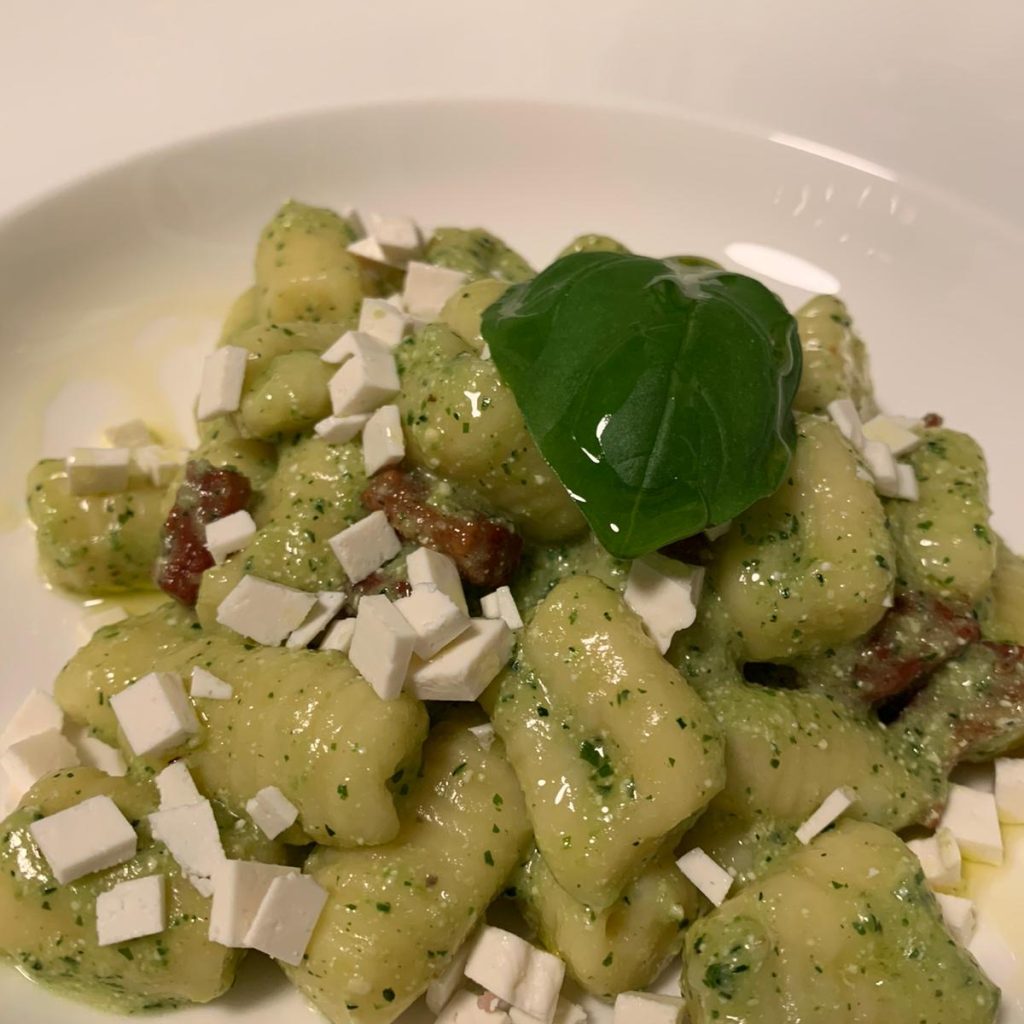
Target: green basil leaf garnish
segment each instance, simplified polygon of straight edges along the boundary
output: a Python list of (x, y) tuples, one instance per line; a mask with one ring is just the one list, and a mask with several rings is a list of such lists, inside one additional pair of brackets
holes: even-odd
[(795, 321), (775, 294), (753, 278), (722, 270), (616, 252), (583, 252), (562, 257), (532, 280), (512, 287), (484, 313), (483, 331), (496, 366), (516, 398), (532, 436), (606, 548), (614, 555), (632, 558), (731, 518), (780, 485), (796, 441), (791, 406), (801, 373), (801, 353)]

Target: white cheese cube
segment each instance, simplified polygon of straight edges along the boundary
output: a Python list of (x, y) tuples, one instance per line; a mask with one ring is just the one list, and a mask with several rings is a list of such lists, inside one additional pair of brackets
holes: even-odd
[(722, 904), (732, 886), (734, 879), (730, 874), (700, 848), (690, 850), (676, 861), (678, 868), (710, 902), (717, 906)]
[(180, 760), (173, 762), (156, 775), (155, 780), (160, 798), (159, 810), (163, 811), (202, 803), (204, 799), (195, 784), (192, 776), (185, 762)]
[(401, 551), (401, 542), (389, 523), (386, 514), (381, 510), (377, 510), (330, 538), (328, 543), (351, 583), (358, 583), (396, 556)]
[(896, 468), (896, 485), (891, 494), (881, 489), (881, 492), (887, 496), (908, 501), (917, 501), (919, 497), (919, 485), (913, 465), (898, 462)]
[(820, 805), (796, 831), (795, 836), (802, 844), (807, 845), (814, 838), (841, 816), (846, 810), (856, 802), (857, 797), (854, 791), (847, 787), (839, 787), (831, 792)]
[(345, 594), (340, 592), (322, 591), (316, 595), (316, 602), (301, 626), (290, 634), (286, 642), (286, 647), (296, 649), (305, 647), (317, 637), (339, 613), (346, 598)]
[(614, 1024), (679, 1024), (685, 1005), (681, 998), (634, 991), (620, 993), (616, 998), (614, 1006)]
[(513, 635), (503, 620), (475, 618), (470, 620), (469, 627), (458, 638), (427, 661), (415, 659), (410, 667), (408, 689), (420, 700), (475, 701), (510, 659), (514, 643)]
[(279, 876), (299, 874), (298, 869), (274, 864), (228, 859), (219, 866), (213, 877), (213, 899), (211, 907), (208, 937), (212, 941), (231, 948), (242, 948), (258, 911), (272, 884)]
[(386, 347), (376, 338), (371, 334), (358, 330), (354, 331), (350, 330), (345, 332), (321, 354), (321, 360), (327, 363), (340, 366), (351, 359), (360, 357), (372, 359), (379, 356), (387, 351)]
[(122, 606), (103, 603), (97, 606), (85, 608), (82, 619), (79, 623), (78, 633), (82, 644), (89, 642), (97, 631), (107, 626), (114, 625), (128, 617), (127, 611)]
[(496, 736), (493, 724), (489, 723), (485, 723), (477, 726), (470, 727), (469, 732), (473, 734), (478, 743), (483, 750), (490, 750), (495, 740)]
[(180, 449), (170, 448), (157, 445), (149, 445), (132, 449), (133, 473), (148, 480), (153, 486), (164, 487), (170, 484), (187, 459), (187, 453)]
[(552, 1021), (565, 973), (565, 964), (558, 957), (536, 948), (511, 932), (485, 925), (481, 929), (471, 948), (465, 968), (466, 976), (511, 1005), (543, 1021)]
[(382, 700), (394, 700), (400, 695), (417, 639), (416, 633), (403, 616), (384, 595), (363, 596), (360, 601), (348, 656), (352, 664), (363, 676)]
[(926, 881), (934, 890), (955, 889), (960, 885), (962, 877), (962, 868), (961, 853), (954, 836), (948, 829), (940, 828), (934, 835), (923, 839), (908, 841), (907, 846), (919, 859)]
[(251, 542), (257, 531), (256, 524), (248, 511), (240, 510), (205, 525), (205, 544), (217, 565), (222, 564), (228, 556), (242, 549)]
[(110, 698), (109, 702), (125, 738), (134, 754), (139, 757), (150, 756), (179, 746), (199, 731), (199, 724), (193, 707), (188, 699), (180, 676), (175, 673), (153, 671)]
[(286, 874), (277, 878), (272, 882), (245, 938), (245, 946), (257, 949), (278, 960), (294, 966), (301, 961), (327, 898), (327, 893), (309, 876), (298, 874)]
[(364, 428), (362, 437), (364, 464), (366, 473), (369, 477), (382, 469), (399, 463), (405, 457), (405, 444), (400, 413), (397, 406), (392, 404), (380, 407), (371, 415)]
[(880, 442), (886, 445), (895, 457), (900, 457), (913, 451), (923, 443), (923, 438), (908, 428), (903, 418), (884, 415), (877, 415), (863, 425), (863, 435), (867, 440)]
[(193, 886), (204, 896), (209, 897), (213, 892), (212, 878), (219, 867), (226, 859), (211, 805), (207, 799), (197, 803), (159, 810), (150, 814), (149, 819), (153, 837), (164, 843), (172, 857)]
[(358, 354), (346, 360), (328, 383), (333, 413), (337, 418), (369, 413), (390, 400), (401, 390), (394, 356), (377, 342), (369, 339), (373, 348), (367, 346)]
[(479, 353), (479, 358), (484, 361), (488, 361), (492, 358), (489, 344), (485, 342)]
[(104, 432), (107, 441), (113, 448), (137, 448), (159, 444), (159, 439), (143, 420), (136, 418), (121, 424), (107, 428)]
[(152, 875), (119, 883), (109, 890), (99, 894), (96, 900), (97, 941), (99, 946), (107, 946), (162, 932), (166, 925), (165, 882), (163, 875)]
[(17, 809), (20, 801), (20, 796), (10, 784), (2, 767), (0, 767), (0, 822), (2, 822), (12, 813)]
[(1003, 860), (1003, 846), (995, 798), (993, 794), (980, 791), (956, 784), (951, 784), (947, 803), (938, 827), (949, 829), (956, 840), (965, 859), (998, 866)]
[(263, 645), (276, 646), (282, 643), (288, 635), (300, 626), (316, 602), (316, 595), (246, 574), (218, 607), (216, 616), (219, 623)]
[(329, 416), (314, 425), (314, 432), (322, 439), (329, 444), (336, 445), (344, 444), (351, 440), (363, 430), (369, 418), (369, 414), (359, 414), (343, 417)]
[(270, 786), (262, 789), (246, 803), (246, 810), (254, 822), (268, 838), (274, 839), (292, 825), (298, 818), (299, 811), (276, 786)]
[(481, 597), (481, 610), (483, 617), (490, 619), (502, 619), (510, 629), (515, 630), (521, 629), (524, 624), (509, 586), (502, 586), (492, 593)]
[(422, 237), (418, 225), (410, 217), (382, 216), (372, 212), (367, 219), (367, 232), (377, 243), (386, 258), (393, 263), (404, 264), (422, 252)]
[(404, 311), (386, 300), (374, 298), (365, 298), (361, 305), (358, 331), (370, 335), (389, 349), (394, 350), (399, 346), (407, 333), (409, 325), (409, 319)]
[(403, 305), (411, 316), (428, 321), (436, 318), (447, 301), (467, 281), (467, 276), (461, 272), (425, 263), (413, 261), (408, 264), (403, 293)]
[(695, 620), (704, 578), (704, 568), (691, 566), (654, 552), (632, 562), (624, 594), (624, 601), (642, 620), (646, 630), (662, 654), (666, 653), (676, 632), (688, 628)]
[(450, 1001), (461, 984), (464, 977), (464, 970), (472, 944), (472, 939), (465, 942), (455, 953), (444, 971), (429, 984), (425, 993), (425, 1001), (428, 1008), (435, 1014), (440, 1014)]
[(120, 751), (92, 735), (88, 727), (74, 723), (68, 723), (65, 727), (65, 735), (77, 753), (81, 764), (97, 769), (113, 777), (124, 777), (127, 773), (127, 766)]
[(895, 459), (890, 449), (883, 443), (876, 441), (865, 441), (862, 450), (862, 455), (869, 470), (879, 493), (888, 496), (893, 496), (899, 487), (900, 482)]
[[(553, 1017), (550, 1024), (587, 1024), (588, 1018), (588, 1012), (582, 1007), (559, 995)], [(508, 1014), (511, 1024), (541, 1024), (540, 1019), (532, 1016), (515, 1007), (509, 1007)]]
[(19, 799), (41, 779), (55, 772), (79, 765), (80, 759), (74, 747), (59, 731), (51, 729), (28, 737), (13, 744), (0, 755), (0, 764)]
[[(510, 1024), (511, 1019), (508, 1013), (501, 1009), (487, 1009), (482, 1003), (484, 998), (467, 989), (456, 993), (444, 1004), (441, 1010), (435, 1011), (438, 1015), (434, 1024)], [(456, 978), (457, 983), (462, 978)]]
[(858, 451), (863, 447), (865, 439), (861, 421), (857, 408), (849, 398), (841, 398), (828, 403), (827, 410), (831, 418), (840, 432)]
[(350, 648), (356, 622), (355, 618), (345, 618), (331, 624), (319, 646), (319, 650), (329, 650), (347, 653)]
[(362, 259), (379, 264), (397, 267), (401, 264), (390, 261), (379, 242), (371, 235), (347, 245), (348, 252)]
[(229, 700), (233, 695), (233, 689), (231, 685), (200, 666), (196, 666), (192, 669), (191, 678), (190, 694), (193, 699)]
[(951, 935), (960, 945), (965, 947), (972, 941), (976, 928), (976, 912), (975, 905), (972, 900), (952, 895), (938, 893), (936, 897), (942, 916), (944, 924)]
[(201, 382), (196, 411), (197, 420), (203, 421), (237, 411), (240, 405), (246, 366), (249, 354), (246, 349), (238, 346), (223, 346), (213, 351), (204, 360)]
[(79, 496), (119, 492), (129, 487), (131, 464), (131, 450), (122, 448), (113, 449), (99, 448), (75, 448), (65, 463), (71, 493)]
[(468, 629), (471, 619), (444, 593), (424, 587), (416, 587), (410, 595), (395, 602), (394, 606), (405, 618), (416, 634), (413, 650), (418, 657), (427, 660)]
[(468, 608), (456, 563), (449, 557), (431, 548), (421, 547), (408, 555), (406, 563), (409, 584), (414, 588), (421, 586), (431, 587), (445, 594), (464, 612), (468, 613)]
[(34, 735), (53, 730), (60, 731), (64, 724), (63, 712), (50, 695), (38, 689), (32, 689), (13, 714), (0, 737), (0, 752), (13, 744)]
[(994, 793), (1000, 822), (1015, 824), (1024, 824), (1024, 758), (998, 758), (995, 762), (995, 780)]
[(122, 863), (135, 856), (137, 849), (136, 832), (109, 796), (96, 796), (30, 824), (29, 830), (59, 884), (66, 885), (84, 876)]

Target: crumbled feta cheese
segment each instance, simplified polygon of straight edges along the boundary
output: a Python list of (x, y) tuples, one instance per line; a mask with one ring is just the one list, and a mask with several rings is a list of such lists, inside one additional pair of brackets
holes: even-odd
[(435, 1014), (440, 1014), (442, 1010), (450, 1001), (464, 978), (464, 969), (471, 947), (471, 941), (466, 941), (456, 952), (442, 973), (438, 976), (428, 985), (425, 995), (426, 1006)]
[(447, 301), (467, 281), (467, 276), (461, 272), (425, 263), (413, 261), (408, 264), (403, 293), (403, 303), (407, 311), (414, 317), (425, 320), (432, 320), (436, 318)]
[(417, 639), (417, 634), (404, 617), (386, 597), (381, 595), (368, 595), (360, 600), (348, 657), (352, 664), (364, 677), (382, 700), (394, 700), (400, 695)]
[(374, 298), (365, 298), (361, 305), (358, 331), (370, 335), (388, 348), (394, 350), (399, 346), (407, 333), (409, 320), (404, 311), (386, 300)]
[(109, 796), (96, 796), (32, 823), (29, 830), (58, 883), (65, 885), (87, 875), (122, 863), (135, 856), (137, 849), (136, 832)]
[(196, 414), (198, 420), (203, 421), (237, 411), (240, 405), (246, 365), (249, 355), (247, 349), (237, 346), (223, 346), (208, 355), (204, 361)]
[(881, 494), (893, 496), (899, 487), (899, 475), (897, 471), (897, 464), (891, 451), (883, 442), (873, 441), (866, 441), (861, 449), (863, 457), (878, 490)]
[(634, 991), (620, 993), (616, 998), (614, 1006), (614, 1024), (679, 1024), (685, 1005), (681, 998)]
[(163, 811), (202, 803), (204, 799), (195, 784), (192, 776), (185, 762), (179, 760), (171, 763), (154, 777), (160, 798), (159, 810)]
[(5, 750), (13, 744), (34, 735), (52, 730), (60, 731), (64, 724), (64, 713), (49, 694), (34, 687), (19, 706), (12, 716), (0, 737), (0, 751)]
[(393, 263), (402, 264), (422, 253), (423, 242), (419, 227), (412, 218), (399, 216), (383, 216), (372, 212), (367, 219), (367, 232), (377, 243), (387, 259)]
[(231, 948), (242, 948), (258, 911), (273, 882), (281, 876), (299, 874), (296, 868), (259, 862), (228, 859), (217, 868), (213, 878), (213, 899), (210, 912), (209, 940)]
[(371, 415), (364, 428), (362, 437), (364, 464), (367, 476), (371, 476), (382, 469), (397, 464), (405, 457), (405, 443), (399, 408), (394, 404), (382, 406)]
[(468, 613), (468, 608), (456, 563), (449, 557), (431, 548), (421, 547), (408, 555), (406, 562), (408, 579), (411, 587), (427, 586), (439, 590), (447, 596), (464, 612)]
[(8, 782), (20, 799), (27, 792), (41, 779), (57, 771), (79, 765), (80, 761), (77, 751), (61, 732), (53, 729), (30, 736), (14, 743), (0, 755), (0, 765), (7, 776)]
[(159, 444), (159, 439), (143, 420), (136, 418), (121, 424), (107, 428), (104, 432), (107, 441), (113, 448), (137, 448)]
[(408, 688), (420, 700), (475, 701), (510, 659), (514, 643), (513, 635), (503, 620), (474, 618), (459, 637), (427, 661), (414, 658), (409, 671)]
[(349, 416), (341, 417), (331, 415), (315, 424), (314, 431), (320, 438), (329, 444), (336, 445), (344, 444), (351, 440), (362, 431), (369, 419), (369, 414), (358, 414)]
[(904, 418), (885, 415), (877, 415), (863, 425), (863, 435), (867, 440), (880, 442), (886, 445), (896, 458), (910, 453), (923, 443), (923, 437), (907, 428)]
[(107, 626), (116, 624), (127, 618), (128, 614), (124, 608), (118, 605), (110, 605), (105, 603), (95, 607), (86, 607), (79, 625), (78, 632), (82, 644), (89, 642), (98, 630)]
[(1024, 758), (998, 758), (995, 762), (995, 779), (994, 794), (1000, 821), (1012, 824), (1024, 824)]
[(479, 352), (479, 358), (484, 361), (490, 361), (492, 357), (490, 348), (488, 343), (485, 342)]
[(865, 439), (859, 413), (853, 402), (848, 397), (831, 401), (827, 407), (827, 411), (840, 432), (858, 451), (863, 447)]
[(124, 777), (127, 773), (127, 766), (120, 751), (92, 735), (88, 727), (74, 723), (68, 723), (65, 727), (64, 733), (77, 752), (81, 764), (97, 769), (113, 777)]
[(1003, 846), (995, 797), (990, 793), (983, 792), (953, 783), (950, 788), (947, 804), (939, 824), (939, 828), (947, 828), (953, 834), (965, 859), (994, 865), (1002, 864), (1003, 859)]
[(145, 757), (171, 749), (183, 743), (199, 731), (199, 722), (185, 692), (181, 677), (175, 673), (153, 671), (110, 698), (110, 706), (131, 749), (136, 756)]
[(966, 947), (972, 941), (976, 928), (976, 912), (975, 905), (972, 900), (948, 894), (938, 893), (935, 897), (939, 906), (945, 926), (954, 939), (962, 946)]
[(296, 649), (305, 647), (317, 637), (339, 613), (347, 595), (341, 592), (321, 591), (316, 596), (316, 602), (303, 623), (290, 634), (286, 642), (286, 647)]
[(346, 618), (334, 622), (327, 631), (319, 646), (319, 650), (328, 650), (347, 653), (350, 648), (356, 622), (355, 618)]
[(245, 938), (245, 945), (283, 962), (295, 966), (301, 961), (327, 898), (327, 893), (309, 876), (298, 874), (285, 874), (273, 880)]
[(624, 595), (625, 602), (642, 620), (646, 630), (662, 654), (666, 653), (676, 632), (688, 628), (695, 620), (704, 578), (704, 568), (689, 565), (656, 553), (632, 561)]
[(475, 738), (482, 749), (486, 751), (492, 747), (496, 736), (493, 724), (489, 723), (485, 723), (480, 725), (469, 727), (469, 731)]
[(164, 843), (172, 857), (193, 886), (204, 896), (209, 897), (213, 892), (212, 877), (225, 859), (223, 848), (211, 805), (207, 799), (197, 803), (159, 810), (148, 815), (154, 839)]
[(321, 354), (321, 360), (327, 363), (340, 366), (352, 359), (360, 357), (373, 359), (388, 351), (379, 340), (367, 332), (347, 330)]
[(269, 646), (276, 646), (282, 643), (288, 635), (300, 626), (316, 602), (316, 595), (246, 574), (217, 608), (217, 622), (259, 643)]
[(254, 822), (269, 839), (274, 839), (292, 825), (298, 818), (299, 811), (276, 786), (269, 786), (258, 791), (254, 797), (246, 802), (246, 810)]
[(515, 630), (521, 629), (524, 625), (515, 600), (508, 586), (502, 586), (492, 593), (485, 595), (481, 598), (481, 610), (483, 617), (490, 619), (502, 619), (510, 629)]
[(720, 906), (725, 899), (734, 881), (730, 874), (699, 847), (689, 851), (677, 860), (677, 867), (694, 885), (702, 893), (716, 906)]
[(379, 242), (370, 235), (346, 246), (348, 252), (362, 259), (388, 266), (400, 266), (400, 264), (391, 262), (388, 258)]
[(468, 629), (470, 625), (469, 616), (456, 606), (448, 596), (439, 591), (417, 586), (410, 595), (395, 602), (394, 606), (403, 616), (415, 632), (416, 638), (413, 648), (415, 655), (427, 660)]
[(166, 925), (165, 886), (164, 876), (157, 874), (119, 883), (109, 890), (98, 894), (96, 901), (97, 940), (99, 946), (107, 946), (162, 932)]
[(229, 700), (233, 695), (233, 689), (231, 685), (207, 670), (199, 666), (192, 668), (190, 694), (193, 699)]
[(146, 479), (155, 487), (166, 487), (181, 469), (187, 458), (187, 452), (177, 449), (154, 445), (147, 446), (132, 449), (133, 473)]
[(383, 346), (368, 336), (364, 336), (368, 342), (356, 354), (344, 362), (328, 383), (333, 413), (337, 418), (369, 413), (390, 400), (400, 391), (400, 383), (394, 356)]
[(888, 480), (876, 479), (876, 485), (878, 492), (884, 496), (910, 501), (917, 501), (919, 497), (919, 485), (913, 465), (901, 463), (895, 464), (896, 482), (894, 486), (890, 486)]
[(948, 829), (940, 828), (933, 836), (907, 842), (908, 847), (920, 861), (926, 881), (934, 889), (955, 889), (960, 885), (962, 874), (961, 852), (955, 838)]
[(386, 514), (381, 510), (377, 510), (330, 538), (328, 543), (351, 583), (358, 583), (396, 556), (401, 551), (401, 542), (389, 523)]
[(489, 1009), (482, 1005), (482, 997), (469, 990), (463, 990), (455, 993), (437, 1013), (435, 1024), (510, 1024), (511, 1018), (504, 1009)]
[(820, 805), (796, 831), (796, 837), (802, 844), (806, 845), (842, 815), (857, 799), (856, 793), (848, 787), (839, 787), (831, 792)]
[(131, 465), (131, 450), (122, 448), (113, 449), (101, 448), (75, 448), (66, 460), (65, 465), (71, 493), (80, 496), (118, 492), (126, 490), (129, 486)]
[(242, 549), (252, 541), (257, 531), (256, 524), (248, 511), (240, 510), (206, 524), (204, 528), (205, 532), (205, 544), (217, 565), (222, 564), (228, 556)]

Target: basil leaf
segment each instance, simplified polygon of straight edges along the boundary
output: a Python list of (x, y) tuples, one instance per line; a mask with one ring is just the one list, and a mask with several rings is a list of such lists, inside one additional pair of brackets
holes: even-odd
[(561, 258), (532, 280), (513, 287), (484, 312), (483, 331), (497, 368), (515, 395), (532, 436), (606, 548), (614, 555), (632, 558), (731, 518), (780, 485), (796, 441), (791, 406), (800, 377), (801, 353), (795, 322), (778, 297), (755, 279), (727, 271), (614, 252), (582, 252)]

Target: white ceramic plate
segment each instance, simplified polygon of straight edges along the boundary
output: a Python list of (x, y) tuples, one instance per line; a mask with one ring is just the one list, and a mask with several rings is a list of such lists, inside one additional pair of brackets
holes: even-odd
[[(104, 426), (138, 415), (189, 440), (188, 409), (195, 392), (197, 363), (232, 295), (247, 284), (257, 230), (284, 198), (415, 214), (425, 224), (483, 224), (541, 264), (574, 235), (589, 229), (613, 234), (641, 252), (700, 252), (762, 277), (794, 304), (815, 290), (842, 290), (869, 345), (881, 402), (891, 411), (917, 415), (933, 409), (978, 438), (989, 454), (996, 525), (1013, 544), (1024, 545), (1023, 482), (1017, 469), (1015, 413), (1024, 366), (1016, 308), (1024, 238), (970, 203), (863, 160), (788, 136), (743, 134), (660, 114), (508, 102), (389, 104), (318, 114), (201, 139), (94, 176), (0, 223), (0, 431), (6, 450), (0, 473), (0, 554), (5, 573), (0, 717), (7, 717), (28, 685), (47, 685), (76, 644), (81, 607), (41, 587), (22, 504), (23, 477), (35, 459), (99, 440)], [(1012, 870), (975, 872), (983, 896), (986, 942), (1005, 945), (1001, 982), (1009, 991), (1007, 1020), (1024, 1020), (1024, 978), (1012, 951), (1024, 952), (1022, 924), (999, 912), (1024, 875), (1024, 845), (1017, 843)], [(252, 957), (236, 990), (216, 1005), (174, 1014), (184, 1024), (236, 1021), (275, 1024), (301, 1005), (269, 966)], [(60, 1019), (69, 1024), (110, 1019), (54, 1000), (8, 971), (0, 971), (0, 1006), (24, 1024)]]

